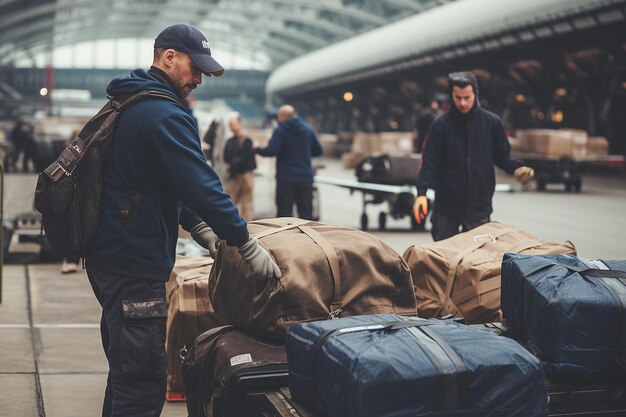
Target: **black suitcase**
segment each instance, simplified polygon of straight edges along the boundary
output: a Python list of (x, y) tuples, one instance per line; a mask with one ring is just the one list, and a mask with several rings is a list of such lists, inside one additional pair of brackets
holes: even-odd
[(419, 173), (420, 159), (409, 157), (397, 157), (384, 154), (379, 156), (371, 156), (366, 158), (357, 165), (356, 170), (356, 175), (359, 182), (364, 182), (393, 185), (415, 185)]
[(284, 346), (279, 344), (252, 336), (232, 326), (228, 325), (209, 330), (198, 337), (187, 354), (182, 364), (183, 383), (185, 387), (189, 417), (246, 417), (250, 415), (262, 393), (288, 384), (288, 374), (287, 359)]

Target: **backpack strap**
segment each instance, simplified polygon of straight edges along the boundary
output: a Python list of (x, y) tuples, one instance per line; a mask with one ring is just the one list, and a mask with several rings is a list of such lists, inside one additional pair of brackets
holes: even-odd
[(137, 102), (149, 98), (156, 98), (168, 100), (179, 103), (178, 99), (166, 93), (153, 90), (143, 90), (138, 93), (120, 98), (109, 97), (109, 101), (85, 126), (76, 138), (75, 137), (55, 161), (43, 171), (53, 182), (57, 182), (64, 176), (71, 176), (85, 153), (92, 144), (102, 137), (110, 134), (113, 126), (116, 123), (120, 113), (125, 109)]

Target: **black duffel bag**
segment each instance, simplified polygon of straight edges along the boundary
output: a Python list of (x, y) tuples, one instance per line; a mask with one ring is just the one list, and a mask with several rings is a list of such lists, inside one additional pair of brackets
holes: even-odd
[(392, 185), (415, 185), (419, 172), (420, 160), (416, 158), (410, 157), (392, 156), (384, 154), (379, 156), (371, 156), (366, 158), (359, 163), (356, 168), (356, 175), (359, 182), (365, 182)]

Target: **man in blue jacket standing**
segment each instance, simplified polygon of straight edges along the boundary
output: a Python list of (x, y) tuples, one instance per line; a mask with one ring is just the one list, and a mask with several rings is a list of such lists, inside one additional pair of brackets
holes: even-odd
[(428, 205), (426, 194), (428, 188), (436, 190), (436, 199), (432, 217), (432, 236), (435, 241), (442, 240), (459, 233), (459, 227), (463, 231), (468, 231), (490, 221), (492, 210), (492, 199), (495, 188), (494, 164), (509, 174), (514, 174), (517, 180), (523, 183), (530, 181), (534, 174), (532, 169), (523, 165), (521, 161), (511, 157), (509, 142), (500, 118), (494, 114), (481, 108), (478, 99), (478, 86), (476, 77), (470, 72), (455, 72), (448, 75), (450, 93), (453, 103), (449, 111), (432, 123), (423, 149), (423, 161), (417, 184), (418, 195), (413, 206), (415, 219), (419, 222), (423, 221), (426, 214)]
[(153, 66), (147, 71), (138, 68), (128, 76), (112, 80), (106, 91), (112, 97), (133, 94), (143, 90), (155, 90), (171, 96), (172, 100), (152, 98), (135, 103), (120, 114), (104, 170), (102, 203), (99, 225), (93, 249), (86, 256), (87, 273), (94, 292), (102, 307), (101, 331), (103, 345), (109, 364), (109, 368), (102, 415), (109, 417), (160, 416), (165, 397), (166, 377), (165, 335), (167, 308), (165, 294), (165, 285), (174, 263), (179, 224), (189, 231), (195, 240), (215, 254), (219, 236), (228, 245), (237, 246), (251, 278), (281, 277), (280, 270), (270, 256), (247, 231), (247, 226), (202, 153), (197, 125), (184, 101), (191, 91), (202, 82), (202, 74), (220, 76), (225, 70), (212, 58), (208, 42), (199, 30), (186, 24), (177, 24), (164, 29), (155, 40)]
[(276, 193), (277, 217), (287, 217), (292, 216), (294, 202), (296, 203), (299, 218), (312, 220), (313, 184), (314, 172), (311, 161), (312, 157), (323, 155), (323, 148), (313, 128), (294, 113), (295, 109), (290, 105), (284, 105), (279, 108), (277, 115), (278, 126), (274, 131), (267, 146), (263, 148), (256, 148), (256, 153), (265, 156), (276, 156)]

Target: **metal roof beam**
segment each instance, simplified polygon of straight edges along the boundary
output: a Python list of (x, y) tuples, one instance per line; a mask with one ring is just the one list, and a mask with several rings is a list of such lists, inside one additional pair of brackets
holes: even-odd
[(416, 0), (418, 1), (410, 0), (381, 0), (385, 3), (389, 5), (398, 9), (407, 9), (411, 10), (415, 12), (421, 12), (427, 8), (424, 1)]
[[(22, 12), (8, 15), (0, 19), (0, 27), (7, 28), (18, 24), (23, 21), (52, 14), (58, 14), (63, 11), (71, 11), (86, 7), (100, 6), (95, 9), (108, 8), (108, 4), (98, 0), (82, 0), (69, 3), (54, 3), (27, 9)], [(351, 36), (356, 33), (351, 30), (335, 25), (328, 21), (313, 19), (303, 15), (277, 9), (263, 9), (263, 15), (280, 19), (284, 21), (292, 21), (307, 26), (314, 27), (339, 36)], [(180, 5), (168, 4), (164, 9), (155, 9), (154, 4), (139, 4), (134, 2), (132, 6), (119, 9), (120, 13), (125, 15), (134, 14), (139, 17), (142, 11), (152, 11), (159, 10), (167, 15), (169, 9), (178, 12), (182, 11)], [(233, 11), (242, 14), (256, 16), (258, 11), (248, 5), (230, 3), (218, 3), (218, 10)], [(183, 10), (191, 15), (207, 11), (206, 6), (202, 4), (186, 5)]]
[[(214, 33), (225, 35), (222, 43), (224, 47), (219, 48), (223, 51), (228, 50), (228, 46), (237, 46), (237, 50), (242, 51), (248, 51), (258, 53), (260, 50), (273, 58), (283, 62), (294, 57), (294, 52), (295, 46), (286, 42), (271, 38), (258, 40), (259, 45), (255, 46), (251, 45), (251, 35), (246, 36), (236, 35), (229, 31), (215, 31)], [(103, 38), (104, 30), (110, 33), (115, 30), (110, 28), (90, 28), (90, 30), (82, 30), (65, 33), (62, 32), (56, 33), (61, 39), (55, 42), (56, 47), (74, 44), (78, 38), (82, 42), (87, 42), (105, 39)], [(46, 36), (34, 34), (34, 35), (21, 41), (26, 45), (34, 45), (33, 51), (49, 49), (51, 40)], [(0, 61), (7, 62), (11, 60), (20, 51), (25, 52), (21, 48), (22, 44), (18, 42), (11, 46), (11, 48), (9, 52), (1, 57)], [(72, 36), (65, 37), (71, 32)]]

